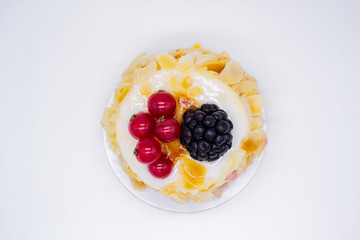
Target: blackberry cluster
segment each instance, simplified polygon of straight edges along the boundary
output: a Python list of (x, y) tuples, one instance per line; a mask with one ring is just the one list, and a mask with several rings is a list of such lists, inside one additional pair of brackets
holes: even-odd
[(195, 110), (191, 109), (184, 113), (183, 117), (184, 121), (181, 125), (180, 140), (181, 144), (185, 146), (192, 158), (196, 160), (213, 162), (218, 159), (223, 155), (231, 148), (233, 137), (230, 132), (233, 128), (233, 123), (229, 120), (226, 112), (214, 104), (203, 104), (201, 107)]

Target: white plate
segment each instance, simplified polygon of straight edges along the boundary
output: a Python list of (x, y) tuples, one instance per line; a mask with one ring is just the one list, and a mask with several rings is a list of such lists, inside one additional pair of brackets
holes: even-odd
[[(165, 210), (175, 212), (181, 212), (186, 213), (197, 212), (210, 209), (218, 206), (228, 201), (238, 194), (248, 184), (255, 174), (261, 162), (264, 152), (258, 157), (254, 159), (252, 164), (247, 167), (246, 171), (237, 177), (234, 181), (230, 181), (228, 185), (224, 190), (220, 198), (215, 197), (207, 202), (201, 203), (195, 202), (191, 200), (185, 204), (177, 203), (169, 197), (158, 193), (154, 190), (150, 188), (141, 191), (134, 189), (129, 177), (123, 170), (120, 161), (116, 155), (111, 149), (104, 129), (104, 140), (105, 150), (110, 164), (115, 174), (128, 191), (144, 202), (154, 207)], [(108, 107), (112, 105), (113, 99), (113, 95), (109, 102)], [(264, 127), (265, 130), (266, 123)]]

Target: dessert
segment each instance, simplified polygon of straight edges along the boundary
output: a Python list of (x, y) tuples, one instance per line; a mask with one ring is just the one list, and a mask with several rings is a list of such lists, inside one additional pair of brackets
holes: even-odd
[(226, 52), (218, 53), (205, 49), (198, 43), (187, 49), (180, 49), (154, 55), (140, 54), (123, 73), (123, 79), (116, 89), (111, 106), (105, 109), (102, 122), (111, 148), (119, 158), (124, 171), (130, 178), (134, 188), (141, 190), (148, 187), (181, 203), (191, 200), (202, 202), (210, 200), (214, 197), (220, 197), (223, 189), (249, 166), (255, 158), (260, 156), (266, 146), (267, 140), (264, 128), (263, 109), (263, 98), (257, 90), (257, 81), (243, 70), (240, 64), (230, 58)]

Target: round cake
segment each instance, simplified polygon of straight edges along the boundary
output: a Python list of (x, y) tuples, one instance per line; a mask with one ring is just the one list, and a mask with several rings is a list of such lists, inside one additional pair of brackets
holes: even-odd
[(196, 44), (188, 49), (180, 49), (154, 55), (140, 54), (123, 73), (122, 80), (115, 90), (112, 105), (105, 110), (102, 122), (111, 148), (117, 155), (125, 173), (129, 176), (135, 189), (142, 190), (148, 187), (181, 203), (185, 203), (189, 200), (200, 202), (208, 201), (214, 197), (221, 197), (222, 190), (248, 167), (256, 157), (260, 156), (268, 141), (264, 130), (263, 107), (263, 98), (258, 92), (256, 79), (247, 74), (239, 63), (231, 59), (226, 52), (216, 53), (203, 48), (201, 44)]

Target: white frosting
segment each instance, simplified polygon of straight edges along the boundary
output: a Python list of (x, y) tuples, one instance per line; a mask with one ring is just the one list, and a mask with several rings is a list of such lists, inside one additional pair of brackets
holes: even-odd
[[(207, 162), (203, 161), (199, 163), (207, 167), (207, 171), (205, 177), (205, 185), (208, 179), (219, 179), (222, 175), (222, 170), (225, 165), (231, 164), (230, 153), (239, 148), (241, 141), (249, 132), (249, 115), (247, 107), (244, 101), (226, 84), (217, 79), (212, 80), (194, 71), (191, 76), (194, 81), (193, 86), (198, 86), (202, 88), (203, 92), (200, 96), (192, 97), (202, 104), (205, 103), (212, 103), (217, 104), (220, 108), (225, 110), (233, 123), (234, 127), (231, 133), (233, 134), (232, 148), (219, 159), (213, 162)], [(149, 186), (155, 189), (160, 189), (166, 185), (177, 180), (180, 176), (178, 168), (179, 162), (175, 165), (171, 174), (166, 179), (159, 179), (152, 176), (148, 171), (147, 166), (137, 161), (136, 157), (134, 156), (133, 151), (138, 141), (132, 137), (128, 130), (129, 121), (132, 115), (143, 111), (147, 111), (147, 97), (140, 94), (140, 88), (141, 84), (134, 84), (132, 90), (128, 93), (119, 106), (119, 110), (120, 115), (116, 124), (117, 142), (121, 149), (123, 156), (126, 160), (130, 168)], [(176, 70), (159, 70), (149, 80), (153, 93), (161, 89), (172, 93), (169, 83), (171, 76), (176, 73)]]

